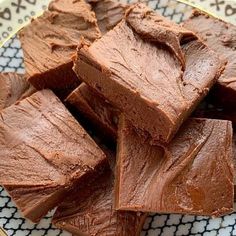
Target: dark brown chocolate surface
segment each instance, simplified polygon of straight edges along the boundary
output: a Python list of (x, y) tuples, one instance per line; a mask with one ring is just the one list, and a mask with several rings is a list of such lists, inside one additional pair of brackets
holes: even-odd
[(115, 108), (107, 101), (103, 98), (95, 91), (88, 87), (86, 84), (83, 83), (67, 97), (66, 101), (70, 104), (80, 112), (94, 124), (94, 126), (98, 127), (100, 131), (106, 133), (107, 136), (113, 138), (115, 141), (117, 134), (117, 125), (118, 119), (120, 112)]
[(86, 178), (102, 167), (106, 161), (105, 156), (101, 150), (72, 116), (54, 94), (49, 90), (42, 90), (23, 100), (5, 109), (0, 112), (0, 184), (5, 187), (25, 217), (36, 222), (50, 210), (56, 206), (65, 196), (74, 183), (80, 184), (80, 182), (87, 181)]
[(184, 26), (189, 29), (197, 33), (204, 41), (208, 46), (217, 52), (220, 56), (228, 61), (225, 70), (219, 79), (217, 83), (213, 94), (215, 99), (220, 102), (227, 106), (236, 106), (236, 44), (236, 26), (230, 24), (200, 12), (195, 11), (195, 12), (190, 19), (184, 22)]
[(89, 3), (92, 5), (92, 9), (95, 13), (97, 20), (99, 28), (102, 34), (103, 34), (110, 30), (111, 29), (121, 21), (125, 14), (126, 8), (127, 10), (127, 5), (121, 3), (116, 1), (117, 0), (98, 0), (100, 1), (93, 2), (93, 1)]
[(155, 141), (159, 140), (166, 142), (170, 140), (184, 121), (200, 101), (207, 93), (209, 89), (215, 82), (222, 70), (222, 64), (217, 55), (206, 47), (201, 41), (195, 39), (195, 35), (190, 31), (186, 30), (158, 15), (142, 4), (138, 4), (129, 9), (125, 19), (101, 38), (94, 43), (89, 47), (85, 45), (78, 50), (78, 57), (74, 67), (75, 72), (88, 84), (95, 89), (105, 97), (116, 107), (123, 111), (127, 117), (139, 130), (139, 131)]
[(80, 37), (82, 36), (87, 40), (92, 42), (101, 35), (100, 34), (94, 12), (90, 11), (90, 6), (82, 0), (55, 0), (50, 3), (48, 11), (45, 11), (43, 15), (34, 20), (20, 31), (19, 35), (22, 46), (27, 76), (28, 79), (37, 89), (50, 88), (57, 92), (57, 90), (66, 89), (71, 89), (71, 91), (78, 86), (79, 82), (78, 79), (72, 70), (72, 56), (75, 54), (76, 48), (80, 42)]
[(233, 212), (234, 184), (232, 146), (232, 126), (230, 121), (203, 119), (189, 119), (180, 130), (170, 144), (162, 147), (152, 146), (143, 139), (138, 136), (128, 121), (121, 117), (118, 132), (118, 156), (116, 174), (116, 209), (165, 213), (176, 213), (191, 214), (213, 216), (219, 216)]
[(81, 189), (77, 188), (58, 208), (53, 218), (53, 224), (57, 227), (69, 231), (74, 235), (109, 236), (139, 236), (146, 217), (146, 213), (131, 212), (119, 211), (115, 211), (113, 207), (113, 184), (114, 178), (111, 171), (107, 170), (103, 175), (98, 177), (95, 182)]
[(27, 82), (24, 77), (24, 75), (22, 75), (14, 73), (0, 73), (0, 110), (1, 110), (13, 104), (19, 100), (21, 100), (29, 96), (36, 91), (34, 87)]

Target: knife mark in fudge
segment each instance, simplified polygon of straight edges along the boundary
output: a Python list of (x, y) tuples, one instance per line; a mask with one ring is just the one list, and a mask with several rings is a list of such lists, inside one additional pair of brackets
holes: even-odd
[(72, 69), (72, 58), (76, 51), (76, 47), (80, 42), (80, 37), (83, 36), (87, 41), (91, 42), (100, 36), (100, 32), (98, 28), (94, 12), (90, 11), (90, 6), (82, 0), (55, 0), (50, 3), (49, 10), (45, 11), (43, 15), (34, 20), (20, 31), (19, 35), (23, 50), (26, 70), (28, 80), (38, 89), (49, 88), (53, 89), (55, 91), (67, 88), (71, 91), (77, 87), (79, 83), (79, 81)]
[(75, 189), (70, 195), (58, 208), (52, 220), (53, 224), (57, 227), (68, 231), (74, 235), (114, 235), (131, 236), (129, 235), (139, 236), (147, 214), (145, 213), (135, 212), (115, 211), (113, 207), (113, 190), (114, 192), (113, 184), (114, 178), (112, 173), (110, 170), (106, 170), (103, 175), (98, 177), (95, 182), (81, 189)]
[[(89, 47), (85, 45), (79, 49), (74, 69), (79, 77), (109, 100), (113, 105), (125, 113), (126, 117), (140, 130), (138, 131), (155, 141), (160, 140), (163, 142), (169, 142), (181, 125), (208, 91), (214, 83), (223, 69), (222, 62), (214, 52), (210, 50), (199, 40), (193, 40), (189, 42), (190, 38), (195, 38), (195, 35), (188, 31), (158, 15), (142, 4), (138, 4), (130, 8), (126, 14), (126, 18), (115, 27), (95, 42)], [(168, 35), (167, 39), (162, 35)], [(181, 46), (181, 42), (186, 42)], [(183, 67), (187, 68), (183, 71)]]
[(117, 131), (117, 126), (118, 118), (120, 113), (119, 110), (114, 107), (102, 97), (95, 91), (87, 86), (85, 83), (83, 83), (67, 97), (66, 101), (74, 107), (80, 112), (88, 119), (89, 119), (92, 124), (100, 130), (106, 133), (107, 137), (112, 137), (116, 141)]
[(195, 11), (193, 15), (188, 20), (184, 22), (184, 26), (189, 29), (195, 32), (201, 37), (208, 46), (217, 52), (220, 56), (228, 61), (225, 69), (223, 73), (220, 77), (213, 92), (214, 98), (215, 99), (225, 105), (228, 106), (236, 105), (236, 42), (236, 26), (205, 14), (197, 11)]
[(128, 5), (123, 4), (119, 2), (111, 0), (99, 0), (101, 1), (92, 2), (88, 2), (92, 5), (92, 9), (95, 13), (97, 20), (99, 28), (102, 34), (104, 34), (118, 24), (123, 18), (125, 14), (125, 12), (128, 7)]
[(1, 110), (13, 104), (19, 100), (21, 100), (29, 96), (35, 92), (35, 88), (31, 85), (25, 80), (24, 75), (22, 75), (15, 73), (0, 73), (0, 110)]
[(88, 181), (92, 174), (101, 169), (106, 162), (105, 155), (58, 99), (50, 90), (42, 90), (23, 100), (16, 104), (5, 109), (0, 112), (0, 184), (5, 187), (25, 217), (34, 222), (38, 221), (51, 209), (64, 199), (65, 196), (74, 183), (80, 184), (84, 181)]
[(118, 150), (116, 175), (116, 209), (121, 210), (130, 210), (148, 212), (173, 213), (178, 213), (202, 215), (217, 217), (232, 212), (233, 208), (233, 191), (234, 185), (232, 149), (232, 126), (230, 121), (203, 119), (189, 119), (183, 126), (172, 141), (167, 145), (162, 147), (152, 146), (143, 139), (139, 137), (127, 120), (121, 117), (118, 132)]

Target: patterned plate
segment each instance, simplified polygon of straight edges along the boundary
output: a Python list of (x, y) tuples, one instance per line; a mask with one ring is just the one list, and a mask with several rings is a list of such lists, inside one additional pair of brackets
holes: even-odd
[[(177, 235), (216, 236), (214, 235), (227, 236), (236, 235), (236, 213), (225, 216), (221, 218), (212, 219), (205, 217), (181, 215), (177, 214), (150, 214), (146, 221), (141, 234), (143, 236), (173, 236)], [(33, 224), (23, 218), (6, 192), (0, 186), (0, 226), (6, 231), (9, 236), (69, 236), (70, 234), (54, 228), (51, 224), (51, 217), (53, 212), (49, 213), (45, 218), (41, 220), (39, 224)], [(24, 73), (23, 56), (19, 41), (16, 37), (12, 37), (0, 50), (0, 71), (9, 71), (21, 73)], [(191, 13), (192, 8), (191, 7), (173, 0), (151, 0), (147, 2), (147, 4), (161, 14), (177, 22), (180, 22), (187, 18)], [(206, 5), (209, 11), (220, 14), (224, 17), (231, 21), (236, 21), (236, 4), (233, 0), (231, 5), (228, 1), (220, 0), (197, 0), (195, 1), (188, 1), (193, 3), (199, 2)], [(35, 15), (34, 10), (30, 11), (27, 11), (27, 7), (32, 7), (38, 2), (41, 7), (45, 8), (45, 0), (38, 1), (36, 0), (7, 0), (9, 7), (8, 13), (13, 14), (16, 10), (20, 11), (31, 12), (31, 15)], [(3, 24), (6, 20), (7, 14), (4, 14), (5, 9), (1, 8), (1, 0), (0, 1), (0, 41), (2, 40)], [(26, 15), (22, 17), (22, 13), (21, 15), (14, 15), (14, 21), (17, 18), (18, 23), (24, 21)], [(5, 235), (0, 229), (0, 236)]]

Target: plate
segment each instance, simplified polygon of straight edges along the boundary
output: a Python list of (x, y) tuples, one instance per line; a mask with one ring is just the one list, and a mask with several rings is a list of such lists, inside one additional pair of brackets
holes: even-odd
[[(185, 235), (206, 236), (216, 236), (214, 235), (227, 236), (236, 235), (236, 213), (225, 216), (221, 218), (212, 219), (207, 217), (193, 216), (174, 214), (150, 214), (145, 222), (141, 236), (181, 236)], [(10, 236), (69, 236), (70, 234), (55, 228), (51, 224), (51, 216), (53, 215), (53, 211), (48, 214), (45, 218), (41, 220), (39, 224), (34, 224), (24, 219), (4, 189), (0, 187), (0, 225), (6, 232)], [(0, 49), (0, 71), (9, 71), (13, 72), (24, 73), (23, 53), (18, 39), (14, 36), (8, 40), (6, 44)], [(192, 7), (186, 5), (172, 0), (151, 0), (146, 2), (148, 6), (152, 8), (161, 14), (177, 22), (180, 22), (187, 18), (191, 13)], [(212, 12), (217, 13), (228, 19), (230, 21), (236, 21), (236, 3), (232, 1), (232, 4), (223, 0), (200, 0), (198, 1), (189, 1), (192, 3), (200, 2)], [(25, 6), (29, 7), (35, 3), (37, 3), (37, 0), (29, 0), (21, 1), (8, 1), (11, 2), (25, 2)], [(1, 12), (2, 10), (0, 6), (0, 35), (2, 31), (1, 26), (3, 21)], [(23, 20), (26, 15), (16, 15), (18, 18)], [(13, 3), (12, 11), (16, 10)], [(45, 7), (44, 3), (41, 7)], [(2, 235), (1, 230), (0, 231), (0, 236)], [(133, 1), (127, 1), (130, 3)], [(45, 0), (40, 3), (45, 2)]]

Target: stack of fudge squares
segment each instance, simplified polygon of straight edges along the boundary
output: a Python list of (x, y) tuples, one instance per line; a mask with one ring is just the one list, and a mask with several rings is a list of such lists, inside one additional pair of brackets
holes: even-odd
[(139, 235), (148, 212), (190, 214), (216, 217), (231, 213), (233, 209), (234, 197), (234, 166), (236, 151), (236, 138), (233, 134), (233, 127), (236, 123), (236, 27), (199, 11), (194, 11), (191, 17), (181, 25), (176, 24), (155, 12), (142, 3), (126, 5), (110, 0), (95, 0), (88, 2), (81, 0), (53, 0), (43, 15), (34, 20), (20, 31), (18, 35), (22, 46), (26, 71), (25, 75), (18, 75), (14, 73), (1, 73), (0, 78), (0, 183), (7, 191), (24, 217), (36, 223), (51, 210), (57, 208), (51, 222), (57, 227), (66, 230), (74, 235), (113, 235), (126, 236)]

